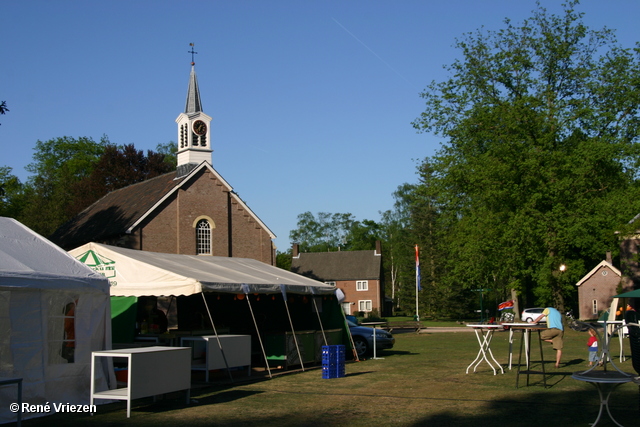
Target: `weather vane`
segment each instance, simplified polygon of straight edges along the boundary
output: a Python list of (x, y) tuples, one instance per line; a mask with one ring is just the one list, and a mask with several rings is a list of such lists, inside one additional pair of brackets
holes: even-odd
[(188, 53), (191, 53), (192, 59), (191, 66), (195, 65), (194, 58), (194, 54), (196, 54), (198, 53), (194, 51), (194, 43), (190, 43), (191, 49)]

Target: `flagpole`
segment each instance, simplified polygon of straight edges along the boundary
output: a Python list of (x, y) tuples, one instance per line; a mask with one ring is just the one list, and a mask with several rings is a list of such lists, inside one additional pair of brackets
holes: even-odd
[(416, 295), (415, 299), (416, 307), (416, 316), (415, 320), (418, 321), (420, 320), (419, 313), (419, 300), (418, 293), (421, 289), (420, 281), (421, 281), (420, 267), (419, 258), (419, 249), (417, 244), (415, 245), (416, 267)]

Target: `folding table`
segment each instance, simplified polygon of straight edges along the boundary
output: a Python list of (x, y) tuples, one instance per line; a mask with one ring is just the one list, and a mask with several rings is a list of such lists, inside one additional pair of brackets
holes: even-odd
[(491, 367), (495, 375), (497, 374), (494, 366), (487, 356), (487, 352), (495, 364), (501, 371), (504, 375), (504, 371), (502, 367), (496, 360), (491, 350), (490, 346), (493, 336), (494, 330), (503, 329), (503, 325), (479, 324), (467, 324), (466, 326), (473, 328), (474, 332), (475, 332), (480, 349), (475, 359), (467, 368), (466, 373), (468, 374), (469, 369), (474, 365), (474, 372), (483, 360)]

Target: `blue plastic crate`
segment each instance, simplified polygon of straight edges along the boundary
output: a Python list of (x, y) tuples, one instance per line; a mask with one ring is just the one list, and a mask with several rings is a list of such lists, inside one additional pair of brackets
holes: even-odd
[(345, 346), (343, 345), (322, 346), (322, 379), (337, 378), (345, 377)]

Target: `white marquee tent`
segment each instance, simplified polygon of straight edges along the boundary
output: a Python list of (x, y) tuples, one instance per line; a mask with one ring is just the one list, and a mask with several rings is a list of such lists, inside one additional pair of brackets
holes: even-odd
[[(0, 378), (23, 378), (23, 402), (34, 405), (61, 403), (66, 404), (88, 404), (90, 395), (91, 351), (111, 349), (111, 330), (108, 280), (76, 260), (60, 248), (13, 219), (0, 217)], [(12, 385), (0, 386), (0, 424), (15, 421), (17, 415), (9, 411), (9, 402), (16, 402), (16, 387)], [(98, 389), (107, 389), (107, 379), (113, 384), (115, 379), (111, 370), (105, 365), (96, 378)], [(22, 414), (24, 418), (47, 414)]]
[(172, 254), (142, 251), (94, 243), (89, 243), (73, 250), (69, 253), (95, 270), (104, 274), (111, 281), (111, 296), (174, 296), (198, 294), (204, 291), (231, 293), (281, 293), (283, 289), (288, 293), (304, 294), (335, 295), (336, 287), (252, 259), (227, 257)]
[[(216, 335), (216, 329), (204, 293), (211, 292), (249, 295), (254, 294), (282, 294), (292, 332), (294, 328), (287, 302), (287, 294), (298, 294), (318, 296), (335, 295), (336, 287), (300, 275), (253, 259), (227, 257), (172, 254), (142, 251), (94, 243), (89, 243), (68, 252), (74, 257), (107, 277), (111, 283), (111, 296), (185, 296), (201, 294)], [(250, 297), (247, 297), (257, 335), (260, 339), (259, 327), (251, 307)], [(260, 345), (264, 355), (264, 347), (261, 341)], [(320, 320), (319, 312), (316, 306), (316, 312)], [(316, 301), (312, 298), (314, 306)]]

